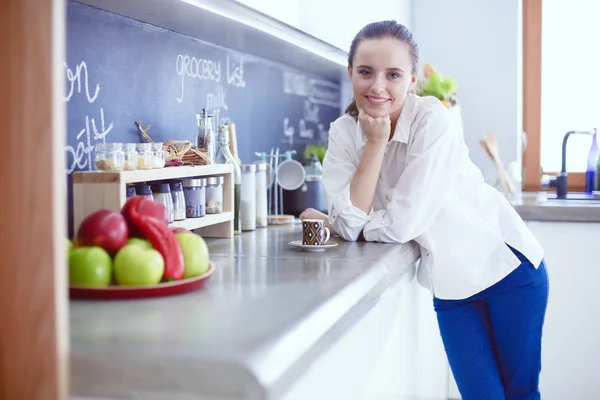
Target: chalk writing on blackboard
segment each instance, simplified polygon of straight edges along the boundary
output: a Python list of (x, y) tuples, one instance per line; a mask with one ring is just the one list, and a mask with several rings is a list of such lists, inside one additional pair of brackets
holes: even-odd
[[(309, 100), (305, 100), (303, 108), (303, 116), (298, 123), (298, 137), (302, 139), (312, 140), (315, 139), (315, 130), (317, 131), (319, 140), (323, 141), (327, 141), (328, 132), (325, 130), (323, 125), (320, 120), (319, 111), (319, 106), (312, 104)], [(289, 118), (285, 117), (283, 123), (283, 134), (284, 138), (282, 141), (290, 145), (294, 145), (295, 128), (291, 126)], [(315, 128), (310, 128), (307, 124), (314, 124)]]
[(246, 87), (246, 83), (244, 79), (244, 61), (243, 57), (240, 57), (240, 61), (238, 65), (237, 63), (230, 61), (229, 55), (226, 56), (227, 74), (227, 84), (237, 87), (244, 88)]
[(284, 79), (283, 89), (284, 93), (305, 97), (313, 104), (318, 104), (332, 107), (339, 108), (340, 104), (340, 85), (324, 80), (310, 78), (304, 74), (300, 74), (288, 71), (284, 71), (283, 81)]
[(84, 74), (84, 79), (83, 84), (87, 100), (89, 103), (93, 103), (96, 99), (99, 93), (100, 88), (99, 84), (96, 84), (94, 95), (90, 97), (90, 93), (88, 77), (88, 70), (85, 61), (83, 61), (76, 66), (75, 72), (73, 72), (65, 62), (63, 65), (65, 69), (67, 82), (69, 83), (69, 89), (65, 99), (68, 103), (74, 93), (75, 85), (77, 83), (77, 92), (81, 94), (82, 84), (81, 77), (82, 71)]
[(219, 61), (207, 59), (197, 58), (192, 56), (179, 54), (176, 59), (176, 65), (175, 65), (177, 74), (181, 79), (181, 91), (180, 95), (177, 99), (178, 102), (182, 102), (184, 97), (185, 87), (185, 77), (202, 80), (211, 80), (217, 82), (221, 82), (221, 65)]
[[(181, 81), (181, 87), (180, 94), (176, 99), (180, 103), (184, 100), (185, 92), (185, 77), (202, 80), (209, 80), (220, 84), (222, 76), (222, 65), (220, 60), (198, 58), (193, 56), (178, 54), (176, 58), (175, 67), (177, 75)], [(246, 88), (246, 83), (244, 76), (244, 61), (242, 56), (239, 62), (231, 61), (228, 53), (225, 60), (226, 70), (226, 81), (228, 85), (240, 88)]]
[[(99, 111), (100, 117), (100, 126), (98, 127), (95, 119), (86, 114), (81, 124), (85, 124), (76, 136), (77, 143), (75, 146), (67, 145), (63, 148), (67, 156), (66, 165), (66, 174), (70, 174), (77, 169), (82, 170), (92, 170), (92, 152), (96, 141), (101, 141), (105, 142), (108, 135), (114, 127), (114, 122), (111, 122), (106, 126), (104, 111), (101, 107)], [(71, 70), (65, 62), (64, 67), (68, 85), (66, 96), (64, 98), (65, 102), (71, 101), (75, 91), (75, 87), (77, 87), (77, 93), (81, 93), (82, 84), (85, 91), (85, 97), (88, 103), (93, 104), (98, 98), (100, 91), (100, 85), (96, 83), (93, 96), (90, 95), (87, 64), (83, 61), (77, 65), (75, 71)]]
[(337, 84), (322, 80), (310, 79), (310, 86), (308, 92), (309, 101), (314, 104), (320, 104), (336, 108), (340, 108), (340, 86)]
[(206, 107), (208, 110), (219, 109), (224, 108), (222, 109), (228, 110), (229, 108), (225, 100), (226, 94), (224, 89), (222, 85), (216, 85), (215, 91), (206, 95)]
[(316, 124), (320, 123), (319, 111), (319, 107), (318, 105), (314, 105), (309, 101), (305, 100), (304, 102), (303, 113), (303, 119), (307, 122), (317, 123)]

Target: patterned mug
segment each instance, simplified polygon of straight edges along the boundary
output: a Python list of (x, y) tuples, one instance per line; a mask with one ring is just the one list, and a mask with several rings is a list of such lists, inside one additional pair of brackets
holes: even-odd
[(302, 244), (306, 246), (316, 246), (325, 244), (330, 238), (330, 233), (329, 229), (325, 226), (325, 220), (317, 219), (306, 219), (302, 221)]

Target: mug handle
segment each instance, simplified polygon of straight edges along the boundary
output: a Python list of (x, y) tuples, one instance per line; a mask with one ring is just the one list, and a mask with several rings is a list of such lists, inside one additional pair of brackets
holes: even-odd
[(322, 230), (323, 231), (326, 233), (326, 238), (327, 239), (323, 240), (323, 244), (327, 243), (329, 241), (330, 237), (330, 231), (327, 227), (323, 227)]

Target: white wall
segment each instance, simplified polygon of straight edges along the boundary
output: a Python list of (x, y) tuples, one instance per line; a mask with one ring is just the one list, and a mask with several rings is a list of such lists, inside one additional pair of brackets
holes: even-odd
[(412, 0), (372, 0), (366, 8), (364, 0), (347, 0), (343, 2), (336, 0), (284, 0), (280, 1), (268, 0), (235, 0), (303, 31), (343, 50), (348, 51), (354, 35), (365, 25), (371, 22), (387, 19), (395, 19), (410, 27)]
[(506, 164), (518, 159), (522, 126), (521, 75), (521, 0), (414, 0), (412, 4), (412, 29), (420, 46), (421, 64), (432, 63), (435, 67), (458, 81), (459, 100), (462, 105), (466, 142), (470, 149), (471, 157), (483, 172), (488, 182), (493, 183), (497, 177), (494, 166), (476, 141), (488, 130), (494, 131), (498, 139), (501, 157)]
[(311, 34), (327, 41), (335, 46), (348, 52), (352, 40), (357, 32), (368, 23), (388, 19), (394, 19), (410, 27), (412, 0), (372, 0), (367, 7), (363, 0), (347, 0), (343, 2), (336, 0), (301, 0), (300, 28)]

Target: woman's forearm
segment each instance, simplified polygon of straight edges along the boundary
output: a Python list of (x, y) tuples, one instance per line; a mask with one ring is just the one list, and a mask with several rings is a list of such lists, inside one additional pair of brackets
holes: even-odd
[(355, 174), (350, 185), (350, 198), (353, 205), (368, 214), (370, 213), (379, 177), (387, 143), (380, 143), (367, 141), (361, 157)]

